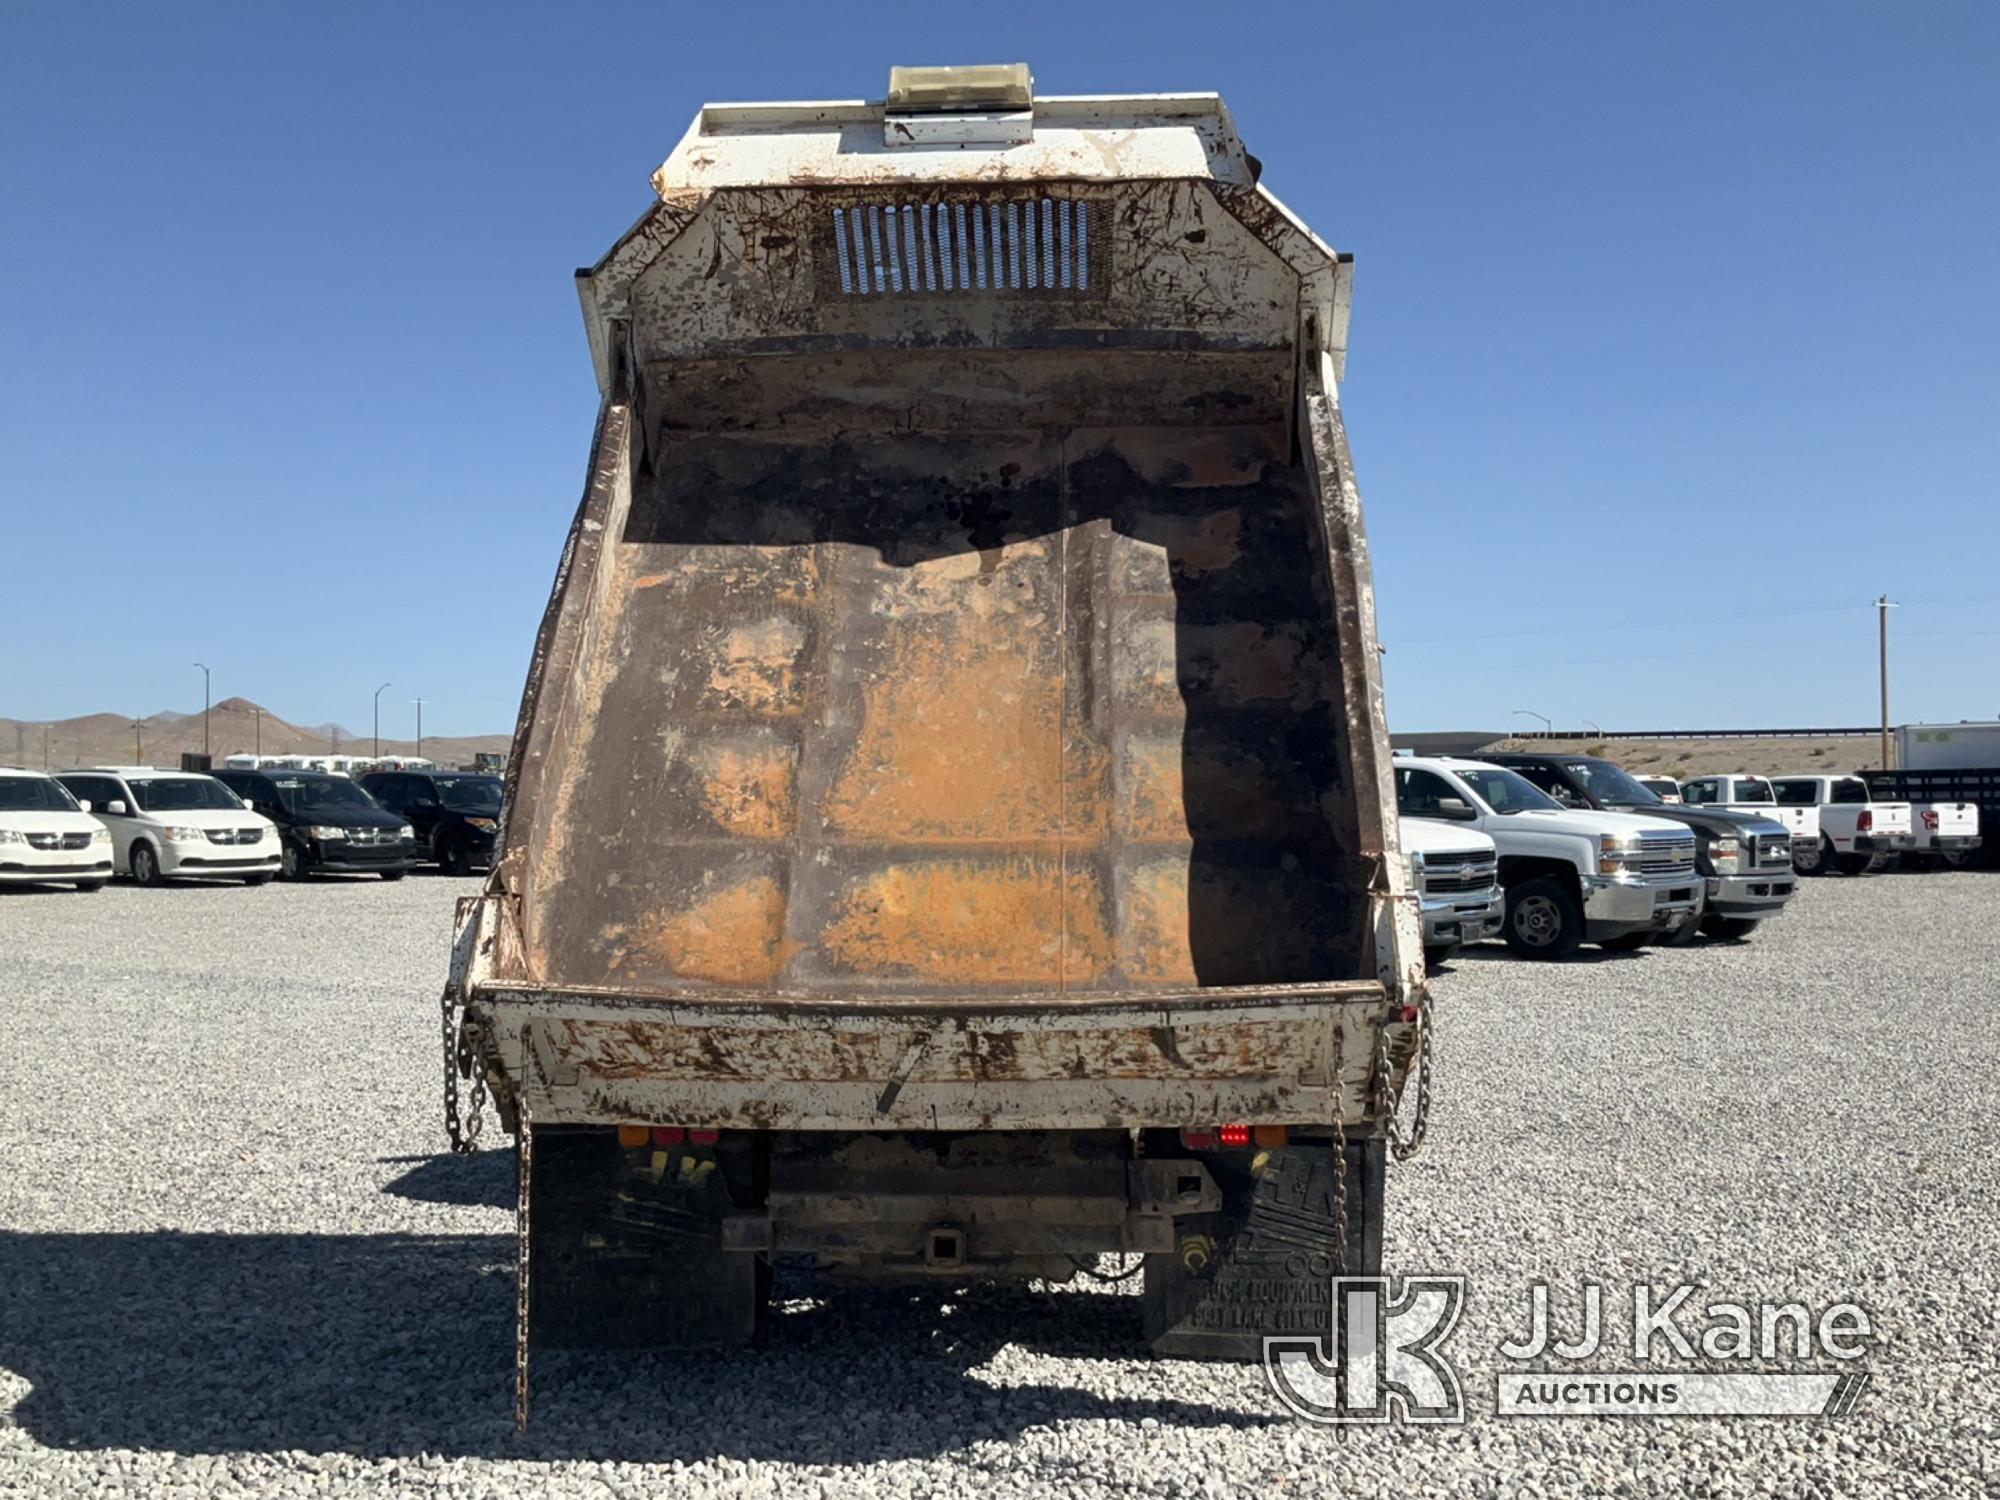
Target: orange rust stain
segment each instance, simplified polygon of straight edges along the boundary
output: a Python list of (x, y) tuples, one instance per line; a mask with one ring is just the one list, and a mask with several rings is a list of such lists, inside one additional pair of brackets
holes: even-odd
[(1101, 754), (1088, 741), (1072, 733), (1066, 758), (1060, 643), (1046, 613), (968, 620), (958, 629), (939, 629), (936, 616), (896, 633), (880, 676), (864, 689), (862, 722), (857, 744), (827, 800), (828, 822), (845, 834), (905, 841), (945, 838), (994, 843), (1098, 836), (1104, 825)]
[(708, 815), (726, 831), (748, 839), (772, 840), (787, 837), (794, 827), (796, 806), (796, 759), (787, 746), (746, 749), (730, 745), (702, 746), (691, 755), (701, 775), (701, 796)]
[(1194, 984), (1197, 975), (1190, 941), (1187, 872), (1186, 862), (1161, 860), (1141, 866), (1130, 873), (1124, 891), (1119, 947), (1120, 964), (1128, 980), (1158, 984)]
[(727, 705), (781, 715), (799, 712), (798, 667), (807, 642), (806, 628), (796, 620), (780, 617), (727, 628), (718, 639), (707, 685), (710, 694)]
[(637, 952), (677, 977), (740, 984), (764, 984), (774, 979), (786, 956), (783, 932), (786, 902), (777, 882), (766, 875), (727, 886), (706, 895), (688, 910), (667, 916), (637, 936), (632, 945)]
[(636, 590), (644, 590), (660, 586), (673, 581), (673, 575), (662, 573), (650, 573), (633, 578), (632, 587)]
[(844, 969), (866, 974), (917, 978), (945, 983), (1090, 983), (1104, 974), (1111, 952), (1098, 882), (1089, 870), (1071, 868), (1065, 876), (1054, 861), (1024, 859), (892, 865), (861, 879), (848, 889), (841, 914), (824, 932), (825, 951)]

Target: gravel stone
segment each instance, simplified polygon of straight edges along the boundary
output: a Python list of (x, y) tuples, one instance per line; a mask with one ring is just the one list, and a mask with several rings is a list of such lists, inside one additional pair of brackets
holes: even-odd
[[(1473, 1292), (1449, 1351), (1465, 1376), (1470, 1420), (1459, 1427), (1319, 1429), (1288, 1418), (1253, 1369), (1153, 1360), (1138, 1349), (1135, 1284), (897, 1292), (834, 1288), (786, 1267), (767, 1348), (721, 1356), (538, 1355), (531, 1432), (511, 1430), (513, 1159), (503, 1140), (469, 1160), (442, 1151), (437, 1018), (453, 901), (476, 883), (454, 879), (0, 893), (0, 1162), (0, 1495), (1019, 1496), (1967, 1495), (2000, 1487), (2000, 922), (2000, 875), (1950, 872), (1808, 881), (1793, 910), (1749, 940), (1532, 965), (1486, 944), (1435, 977), (1441, 1043), (1430, 1144), (1389, 1179), (1386, 1257), (1391, 1272), (1463, 1272)], [(1635, 1282), (1705, 1281), (1717, 1299), (1865, 1303), (1880, 1335), (1861, 1407), (1847, 1420), (1498, 1419), (1493, 1413), (1498, 1342), (1526, 1331), (1527, 1286), (1541, 1278), (1569, 1327), (1582, 1279), (1602, 1280), (1613, 1338)]]

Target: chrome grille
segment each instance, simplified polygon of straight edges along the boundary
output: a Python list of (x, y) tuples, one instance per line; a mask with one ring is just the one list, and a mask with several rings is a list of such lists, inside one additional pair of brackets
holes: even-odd
[(1772, 834), (1756, 836), (1753, 840), (1753, 864), (1764, 867), (1789, 867), (1792, 859), (1791, 839), (1789, 835)]
[(262, 829), (254, 828), (212, 829), (207, 831), (207, 837), (210, 842), (221, 845), (231, 845), (254, 844), (260, 842), (262, 837)]
[(1453, 853), (1449, 854), (1426, 854), (1421, 888), (1429, 895), (1488, 890), (1497, 880), (1497, 856), (1489, 853)]
[(1694, 874), (1696, 842), (1692, 833), (1649, 833), (1641, 834), (1640, 848), (1631, 868), (1642, 875), (1668, 877)]
[(88, 832), (56, 833), (45, 833), (31, 832), (23, 835), (30, 847), (40, 851), (69, 850), (80, 850), (88, 847), (93, 836)]

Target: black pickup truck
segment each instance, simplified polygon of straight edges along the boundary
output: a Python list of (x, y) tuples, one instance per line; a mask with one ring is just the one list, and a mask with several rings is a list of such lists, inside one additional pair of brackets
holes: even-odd
[(1780, 914), (1796, 889), (1788, 828), (1756, 813), (1666, 802), (1614, 763), (1592, 756), (1561, 754), (1491, 753), (1480, 758), (1513, 770), (1566, 806), (1640, 813), (1682, 823), (1694, 831), (1697, 841), (1697, 864), (1706, 884), (1705, 903), (1697, 919), (1686, 923), (1669, 935), (1668, 942), (1687, 942), (1696, 929), (1717, 938), (1745, 939), (1761, 921)]

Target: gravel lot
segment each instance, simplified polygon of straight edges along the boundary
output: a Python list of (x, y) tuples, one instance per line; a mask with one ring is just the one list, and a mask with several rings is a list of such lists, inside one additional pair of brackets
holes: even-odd
[[(1465, 1272), (1474, 1294), (1451, 1350), (1466, 1375), (1473, 1420), (1458, 1429), (1325, 1431), (1287, 1420), (1252, 1372), (1137, 1357), (1134, 1303), (1109, 1291), (975, 1290), (945, 1299), (782, 1284), (770, 1347), (723, 1360), (541, 1356), (533, 1431), (511, 1431), (511, 1154), (440, 1155), (436, 1007), (457, 880), (1, 894), (0, 1197), (0, 1492), (576, 1494), (1354, 1494), (2000, 1494), (2000, 1026), (2000, 876), (1971, 872), (1810, 882), (1794, 912), (1750, 942), (1533, 966), (1481, 949), (1437, 979), (1443, 1042), (1430, 1146), (1390, 1180), (1389, 1268)], [(1863, 1301), (1882, 1335), (1863, 1405), (1849, 1420), (1501, 1420), (1492, 1415), (1497, 1342), (1526, 1329), (1526, 1284), (1538, 1277), (1565, 1289), (1597, 1277), (1620, 1307), (1634, 1281), (1702, 1280), (1734, 1300)]]

